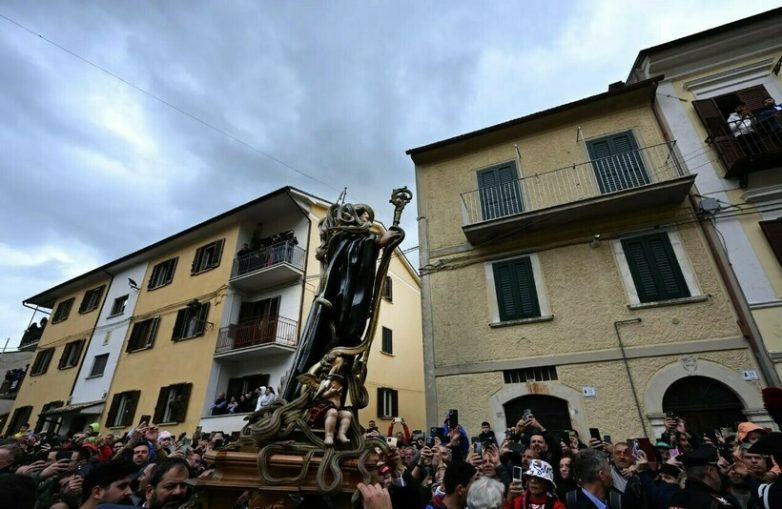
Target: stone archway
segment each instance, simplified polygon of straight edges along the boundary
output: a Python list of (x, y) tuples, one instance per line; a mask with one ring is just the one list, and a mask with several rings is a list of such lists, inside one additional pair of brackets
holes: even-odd
[(764, 409), (760, 391), (755, 383), (745, 381), (738, 372), (715, 362), (689, 356), (669, 364), (658, 370), (647, 385), (645, 399), (646, 416), (658, 437), (664, 430), (664, 419), (663, 398), (669, 387), (676, 382), (687, 377), (694, 376), (707, 377), (718, 381), (727, 386), (734, 393), (744, 407), (744, 413), (748, 419), (762, 426), (773, 426), (773, 421)]
[(575, 389), (559, 382), (528, 382), (530, 383), (507, 384), (489, 398), (489, 405), (491, 412), (491, 418), (486, 420), (491, 421), (493, 428), (497, 434), (499, 440), (504, 434), (507, 418), (505, 407), (510, 402), (526, 396), (551, 396), (567, 402), (567, 409), (572, 427), (582, 436), (588, 436), (588, 429), (581, 391)]

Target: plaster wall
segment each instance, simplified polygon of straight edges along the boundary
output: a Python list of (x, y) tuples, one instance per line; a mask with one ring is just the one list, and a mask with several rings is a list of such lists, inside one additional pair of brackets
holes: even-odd
[[(108, 392), (111, 382), (130, 322), (140, 290), (131, 289), (128, 281), (129, 277), (141, 285), (146, 269), (146, 264), (140, 264), (134, 267), (116, 274), (107, 290), (106, 303), (100, 313), (97, 324), (82, 362), (77, 380), (72, 393), (72, 403), (81, 403), (103, 399)], [(96, 356), (109, 354), (103, 374), (95, 377), (90, 376)], [(115, 299), (124, 295), (128, 297), (123, 313), (112, 315), (112, 307)]]
[[(166, 429), (174, 433), (185, 431), (192, 433), (200, 420), (221, 319), (226, 291), (232, 263), (231, 253), (236, 253), (239, 227), (235, 226), (225, 230), (218, 235), (207, 237), (149, 262), (144, 281), (136, 306), (133, 321), (139, 321), (156, 316), (160, 317), (155, 343), (150, 349), (129, 353), (122, 351), (107, 400), (107, 408), (102, 417), (102, 424), (105, 428), (108, 409), (115, 394), (133, 390), (141, 390), (133, 425), (142, 414), (153, 414), (161, 386), (183, 383), (193, 383), (185, 420), (177, 424), (165, 425)], [(171, 338), (177, 312), (194, 298), (211, 304), (206, 321), (215, 324), (207, 327), (204, 335), (174, 342)], [(190, 274), (191, 264), (197, 248), (221, 238), (225, 239), (220, 265), (214, 269), (195, 275)], [(175, 274), (171, 284), (150, 291), (146, 287), (154, 265), (175, 256), (179, 257)]]
[[(422, 198), (418, 201), (420, 215), (426, 218), (429, 235), (428, 239), (430, 252), (449, 247), (465, 245), (461, 216), (458, 212), (461, 208), (461, 193), (473, 191), (478, 188), (476, 171), (493, 165), (516, 160), (518, 174), (520, 178), (585, 162), (590, 159), (584, 141), (631, 129), (640, 148), (665, 142), (649, 105), (643, 105), (607, 112), (596, 105), (594, 116), (586, 118), (577, 118), (556, 128), (542, 130), (536, 134), (508, 140), (500, 145), (489, 146), (482, 150), (430, 164), (417, 165), (417, 191)], [(522, 156), (518, 160), (515, 145)]]
[[(436, 377), (437, 413), (442, 421), (450, 408), (459, 408), (460, 419), (469, 434), (477, 434), (482, 420), (489, 420), (494, 430), (501, 431), (507, 427), (503, 404), (521, 396), (533, 394), (551, 395), (568, 401), (572, 425), (583, 436), (588, 436), (588, 427), (599, 427), (602, 434), (609, 434), (617, 440), (651, 434), (653, 427), (653, 417), (661, 417), (662, 398), (667, 387), (680, 378), (681, 357), (676, 355), (633, 359), (628, 360), (644, 418), (642, 429), (623, 363), (618, 361), (563, 365), (557, 366), (559, 381), (518, 384), (504, 384), (502, 372), (496, 372)], [(710, 365), (718, 366), (732, 376), (723, 376), (719, 379), (737, 393), (748, 411), (755, 412), (762, 409), (758, 382), (746, 382), (741, 379), (741, 369), (757, 369), (748, 349), (701, 353), (696, 355), (698, 367), (693, 374), (710, 376)], [(584, 397), (582, 391), (583, 386), (593, 387), (598, 391), (596, 397)]]
[[(111, 281), (107, 279), (97, 284), (91, 285), (71, 294), (64, 295), (54, 304), (53, 313), (61, 302), (75, 298), (67, 320), (54, 323), (51, 317), (40, 339), (31, 363), (31, 368), (35, 358), (42, 349), (55, 348), (47, 371), (43, 375), (34, 376), (30, 373), (26, 376), (17, 396), (14, 407), (33, 406), (30, 422), (33, 426), (44, 404), (54, 401), (68, 401), (85, 354), (89, 347), (89, 342), (101, 309), (106, 299), (107, 293), (104, 289), (99, 307), (83, 314), (79, 312), (79, 307), (85, 292), (104, 284), (108, 286)], [(65, 369), (58, 369), (58, 363), (68, 342), (85, 338), (85, 344), (82, 350), (80, 359), (76, 366)]]
[(517, 359), (522, 362), (527, 357), (594, 351), (616, 346), (615, 321), (638, 317), (643, 321), (640, 325), (624, 331), (623, 338), (627, 346), (666, 344), (697, 340), (734, 337), (739, 335), (732, 310), (712, 261), (699, 253), (707, 251), (701, 234), (695, 225), (680, 226), (677, 231), (705, 300), (681, 305), (630, 310), (628, 295), (613, 252), (608, 243), (603, 241), (597, 249), (581, 244), (545, 250), (538, 253), (543, 278), (541, 291), (546, 294), (553, 316), (552, 320), (501, 327), (490, 327), (489, 301), (495, 298), (488, 290), (484, 263), (476, 263), (454, 270), (431, 273), (434, 341), (434, 364), (436, 368), (484, 361)]

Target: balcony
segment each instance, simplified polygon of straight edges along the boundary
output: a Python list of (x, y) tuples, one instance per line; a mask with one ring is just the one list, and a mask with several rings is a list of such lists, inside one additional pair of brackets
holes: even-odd
[(297, 280), (303, 276), (304, 268), (305, 250), (290, 241), (283, 241), (239, 256), (234, 260), (230, 282), (235, 288), (250, 293), (267, 288), (278, 286)]
[(709, 135), (706, 141), (715, 149), (726, 170), (724, 178), (738, 178), (743, 188), (747, 182), (747, 175), (754, 172), (772, 168), (782, 166), (782, 112), (778, 112), (764, 122), (753, 122), (750, 129), (742, 135), (736, 137), (731, 128), (738, 130), (737, 126), (732, 126), (718, 118), (716, 122), (710, 122), (706, 125)]
[(231, 357), (235, 355), (243, 355), (254, 352), (263, 352), (263, 355), (275, 355), (293, 352), (297, 344), (298, 322), (281, 316), (271, 320), (252, 320), (227, 326), (220, 329), (214, 357)]
[(630, 212), (652, 206), (680, 203), (686, 196), (696, 176), (687, 174), (675, 150), (675, 142), (668, 142), (613, 155), (525, 177), (496, 186), (463, 193), (461, 197), (464, 233), (471, 243), (480, 244), (512, 231), (517, 232), (536, 231), (577, 221)]

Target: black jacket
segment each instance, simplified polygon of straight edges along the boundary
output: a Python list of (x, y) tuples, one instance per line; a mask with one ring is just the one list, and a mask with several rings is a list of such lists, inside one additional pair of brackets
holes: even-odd
[[(597, 509), (594, 503), (583, 493), (581, 488), (576, 489), (567, 493), (564, 500), (567, 506), (567, 509)], [(614, 489), (610, 490), (607, 505), (607, 509), (621, 509), (622, 502), (621, 501), (622, 494), (618, 491)]]
[(709, 486), (701, 482), (694, 479), (688, 479), (683, 490), (673, 495), (670, 502), (669, 509), (738, 509), (742, 506), (732, 496), (722, 494)]

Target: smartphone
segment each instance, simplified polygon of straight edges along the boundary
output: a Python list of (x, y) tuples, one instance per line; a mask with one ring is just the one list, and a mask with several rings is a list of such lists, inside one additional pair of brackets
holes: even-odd
[(454, 429), (458, 427), (459, 423), (458, 409), (450, 409), (448, 415), (448, 419), (449, 427), (450, 429)]
[(674, 459), (679, 456), (680, 453), (678, 449), (676, 448), (672, 449), (670, 449), (669, 452), (670, 459)]
[(433, 445), (434, 442), (434, 438), (440, 436), (440, 428), (438, 427), (432, 426), (434, 427), (430, 427), (429, 441), (430, 439)]
[(671, 410), (667, 411), (666, 412), (665, 414), (667, 418), (675, 418), (675, 413)]
[(180, 441), (181, 446), (184, 448), (184, 447), (188, 447), (192, 444), (192, 440), (188, 438), (182, 438)]
[(525, 421), (531, 417), (533, 415), (531, 409), (527, 408), (528, 409), (524, 409), (522, 417), (523, 420)]
[(633, 438), (630, 438), (626, 440), (626, 441), (633, 457), (636, 458), (638, 457), (638, 453), (639, 449), (638, 440)]
[(603, 442), (610, 444), (612, 443), (611, 436), (609, 435), (604, 435), (603, 438)]
[(57, 452), (55, 457), (57, 461), (61, 460), (66, 459), (70, 460), (72, 456), (73, 452), (74, 451), (66, 450), (61, 450)]
[(522, 468), (518, 466), (514, 466), (513, 469), (513, 480), (516, 481), (521, 481), (522, 477)]
[(598, 441), (601, 441), (601, 436), (598, 428), (589, 428), (590, 437)]
[(646, 456), (650, 461), (653, 461), (655, 457), (655, 454), (653, 446), (649, 438), (643, 437), (638, 439), (638, 443), (640, 450), (642, 450)]
[(390, 447), (395, 448), (397, 447), (398, 439), (395, 437), (387, 437), (386, 440), (387, 443)]
[(476, 436), (472, 436), (474, 437), (471, 437), (471, 441), (473, 448), (474, 453), (480, 455), (482, 454), (480, 438)]
[(152, 419), (151, 415), (142, 415), (138, 426), (140, 427), (143, 425), (147, 425), (151, 424)]

